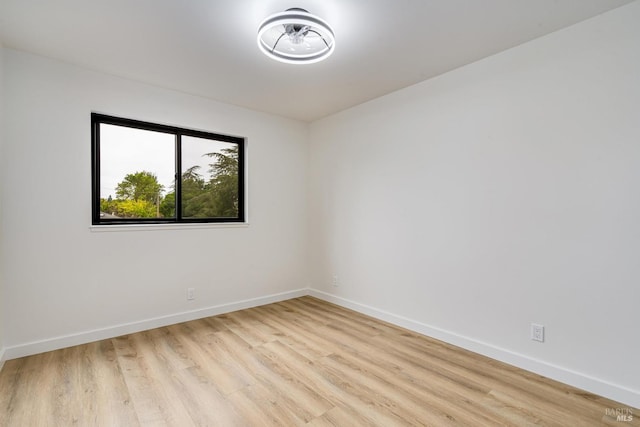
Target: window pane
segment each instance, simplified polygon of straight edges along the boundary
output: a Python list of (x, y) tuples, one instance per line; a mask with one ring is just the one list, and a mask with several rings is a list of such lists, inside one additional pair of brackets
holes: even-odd
[(100, 219), (127, 218), (162, 218), (175, 216), (175, 202), (171, 203), (169, 199), (174, 190), (175, 162), (175, 136), (171, 134), (101, 123), (100, 128)]
[(244, 168), (244, 140), (241, 138), (153, 123), (92, 113), (92, 223), (96, 225), (230, 222), (243, 222), (245, 217), (243, 172)]
[(208, 139), (189, 136), (182, 136), (182, 169), (181, 173), (182, 197), (182, 218), (237, 218), (239, 213), (238, 174), (238, 144), (224, 142)]

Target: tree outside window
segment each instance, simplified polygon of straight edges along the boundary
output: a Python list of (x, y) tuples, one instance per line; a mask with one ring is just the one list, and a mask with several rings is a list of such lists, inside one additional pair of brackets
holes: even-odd
[(201, 222), (244, 222), (244, 173), (244, 140), (240, 138), (137, 121), (96, 114), (92, 114), (93, 144), (93, 224), (106, 224)]

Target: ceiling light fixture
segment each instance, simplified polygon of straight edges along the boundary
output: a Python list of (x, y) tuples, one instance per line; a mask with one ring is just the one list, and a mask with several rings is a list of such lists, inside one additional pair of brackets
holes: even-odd
[(335, 46), (335, 40), (333, 31), (327, 23), (318, 17), (301, 8), (291, 8), (283, 12), (272, 15), (265, 19), (259, 27), (257, 40), (259, 48), (268, 56), (281, 62), (299, 64), (306, 64), (318, 62), (325, 59), (332, 54)]

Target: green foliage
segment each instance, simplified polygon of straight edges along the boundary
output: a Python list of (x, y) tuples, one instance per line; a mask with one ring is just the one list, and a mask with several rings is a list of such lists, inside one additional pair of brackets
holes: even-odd
[(112, 214), (115, 215), (115, 211), (116, 207), (110, 195), (107, 199), (101, 198), (100, 201), (100, 211), (108, 214)]
[(119, 183), (116, 188), (116, 195), (119, 200), (143, 200), (154, 204), (158, 202), (162, 193), (163, 187), (158, 181), (156, 175), (146, 171), (142, 171), (131, 174), (127, 174), (122, 182)]
[[(181, 177), (182, 199), (182, 217), (188, 218), (238, 217), (238, 150), (237, 146), (233, 148), (224, 149), (219, 153), (208, 153), (204, 155), (214, 159), (208, 171), (212, 176), (207, 182), (198, 172), (200, 166), (194, 166), (186, 170)], [(175, 189), (162, 196), (163, 186), (159, 184), (156, 175), (147, 171), (143, 171), (126, 175), (123, 181), (116, 186), (116, 199), (100, 199), (100, 211), (123, 218), (143, 218), (174, 217), (176, 213), (176, 198)]]
[(210, 153), (206, 155), (216, 158), (216, 163), (210, 164), (210, 172), (212, 175), (209, 185), (212, 196), (212, 206), (213, 216), (218, 217), (236, 217), (238, 214), (238, 175), (239, 171), (238, 158), (238, 146), (233, 147), (235, 148), (222, 150), (222, 153)]
[(162, 201), (161, 201), (159, 210), (162, 218), (163, 217), (167, 218), (171, 217), (175, 217), (175, 205), (176, 207), (175, 198), (175, 191), (173, 191), (167, 194), (166, 194)]
[(183, 217), (190, 218), (236, 217), (238, 213), (238, 148), (234, 147), (229, 149), (223, 149), (221, 153), (207, 153), (206, 156), (214, 158), (215, 162), (210, 164), (211, 179), (207, 182), (197, 173), (198, 165), (188, 169), (182, 176), (182, 211)]
[(100, 210), (105, 213), (122, 218), (153, 218), (159, 216), (159, 204), (162, 200), (162, 194), (163, 186), (159, 183), (155, 174), (145, 171), (125, 175), (123, 181), (116, 186), (116, 199), (109, 198), (100, 200)]
[(125, 217), (140, 218), (152, 218), (156, 216), (156, 207), (150, 202), (146, 200), (120, 200), (119, 203), (119, 211), (118, 209), (119, 216)]
[(121, 218), (151, 218), (156, 217), (156, 207), (151, 202), (144, 200), (110, 200), (101, 199), (100, 204), (100, 210), (108, 214), (114, 215)]
[(193, 166), (185, 171), (182, 176), (182, 213), (183, 217), (207, 217), (208, 203), (207, 185), (203, 178), (197, 173), (199, 166)]

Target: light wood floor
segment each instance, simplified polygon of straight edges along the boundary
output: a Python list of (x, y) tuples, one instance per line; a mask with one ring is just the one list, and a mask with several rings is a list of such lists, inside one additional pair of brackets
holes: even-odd
[(578, 426), (583, 425), (640, 425), (640, 411), (633, 409), (633, 423), (618, 422), (607, 413), (626, 406), (573, 388), (310, 297), (296, 299), (9, 361), (0, 372), (0, 426), (244, 426), (326, 426), (467, 425), (471, 426), (522, 425)]

